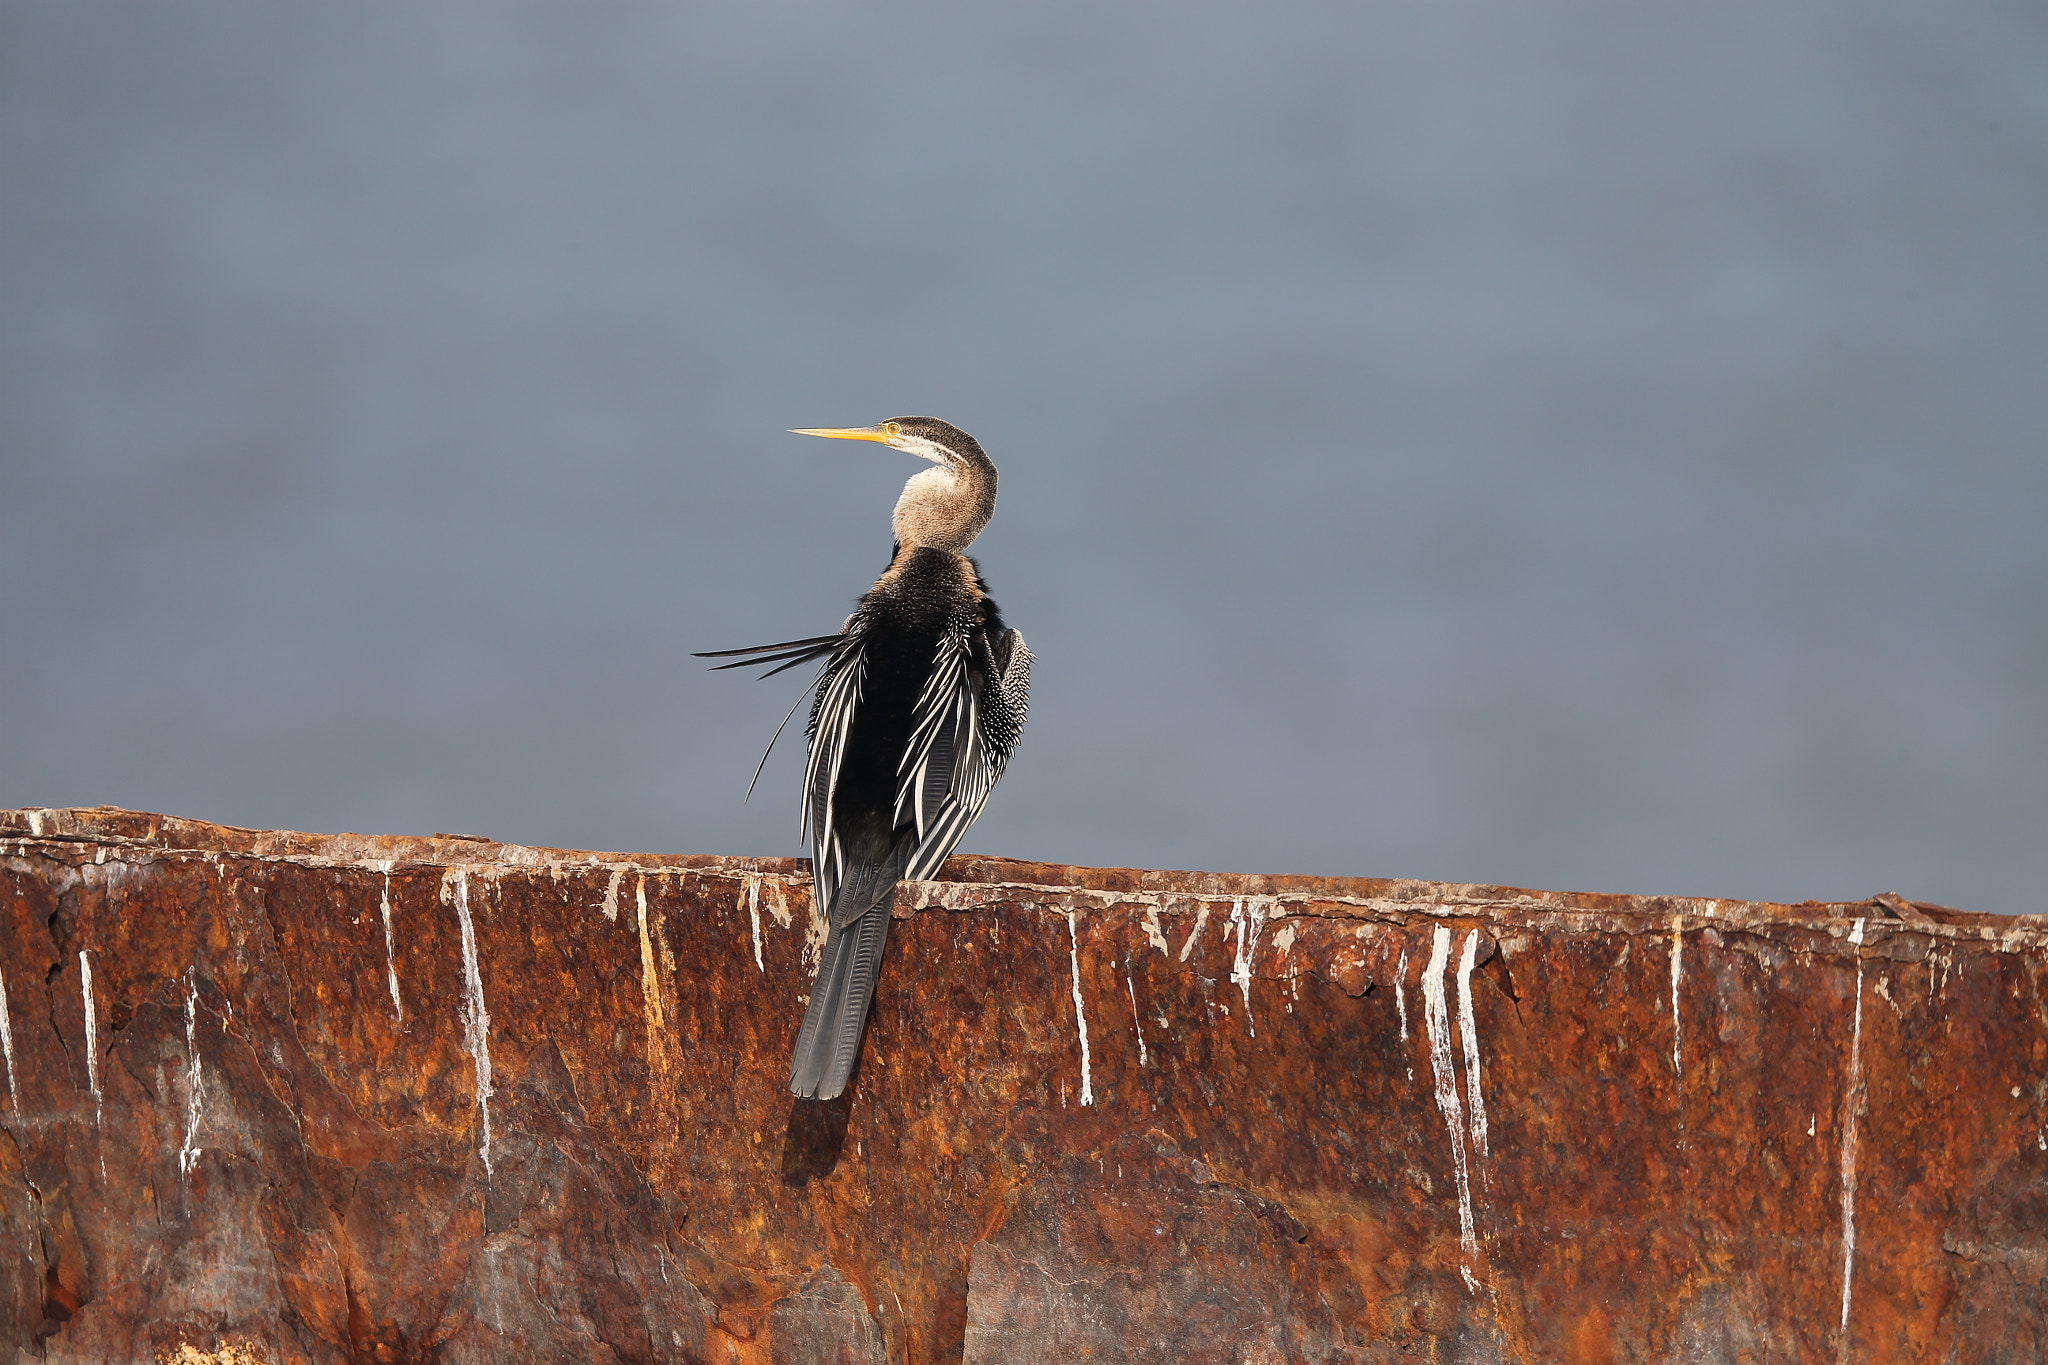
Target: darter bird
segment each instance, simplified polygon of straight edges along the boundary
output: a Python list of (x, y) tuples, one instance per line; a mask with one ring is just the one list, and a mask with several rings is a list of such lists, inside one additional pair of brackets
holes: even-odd
[(748, 656), (719, 669), (775, 664), (764, 677), (822, 658), (811, 711), (802, 811), (804, 837), (810, 840), (815, 902), (828, 910), (829, 934), (791, 1065), (791, 1093), (824, 1101), (842, 1093), (854, 1064), (887, 938), (896, 884), (934, 875), (982, 810), (1015, 749), (1026, 717), (1031, 655), (1018, 631), (1006, 628), (966, 549), (989, 521), (996, 501), (997, 469), (974, 438), (948, 423), (929, 417), (898, 417), (868, 428), (799, 430), (799, 434), (883, 443), (934, 464), (908, 480), (894, 510), (895, 547), (889, 565), (836, 634), (696, 657)]

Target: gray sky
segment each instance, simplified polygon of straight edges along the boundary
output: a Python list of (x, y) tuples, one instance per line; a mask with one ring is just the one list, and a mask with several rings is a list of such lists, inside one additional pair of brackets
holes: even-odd
[(882, 566), (907, 456), (782, 433), (929, 412), (975, 432), (1003, 470), (998, 516), (976, 547), (993, 592), (1039, 656), (1024, 746), (966, 850), (1081, 863), (1485, 880), (1554, 888), (1790, 899), (1898, 892), (1983, 910), (2042, 911), (2048, 841), (2048, 11), (2037, 4), (1246, 6), (98, 6), (50, 1), (0, 8), (0, 287), (0, 805), (115, 803), (255, 826), (475, 834), (539, 844), (746, 854), (795, 853), (798, 745), (785, 740), (750, 805), (739, 801), (762, 744), (803, 683), (705, 674), (687, 652), (830, 631)]

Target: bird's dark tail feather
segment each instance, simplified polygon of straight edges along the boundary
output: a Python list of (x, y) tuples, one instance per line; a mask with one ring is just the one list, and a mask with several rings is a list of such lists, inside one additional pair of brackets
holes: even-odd
[(887, 940), (895, 889), (917, 840), (911, 831), (901, 833), (882, 866), (849, 866), (835, 898), (821, 964), (794, 1051), (790, 1079), (791, 1094), (828, 1101), (841, 1094), (853, 1069)]

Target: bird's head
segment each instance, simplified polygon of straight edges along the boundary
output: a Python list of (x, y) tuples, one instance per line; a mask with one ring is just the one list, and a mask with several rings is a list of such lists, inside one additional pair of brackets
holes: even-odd
[(907, 415), (862, 428), (791, 429), (798, 434), (875, 442), (910, 453), (938, 465), (909, 479), (893, 515), (896, 538), (903, 546), (929, 546), (962, 554), (993, 514), (998, 476), (993, 463), (972, 436), (941, 419)]
[(797, 434), (806, 434), (826, 438), (871, 441), (911, 453), (941, 466), (987, 461), (987, 456), (971, 436), (943, 420), (919, 416), (906, 416), (889, 419), (873, 426), (857, 428), (791, 429)]

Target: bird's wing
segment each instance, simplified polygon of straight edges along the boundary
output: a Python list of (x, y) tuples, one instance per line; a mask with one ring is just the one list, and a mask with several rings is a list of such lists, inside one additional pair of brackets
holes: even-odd
[(801, 836), (812, 842), (815, 901), (821, 909), (830, 906), (844, 872), (844, 859), (834, 821), (833, 796), (861, 695), (866, 669), (866, 631), (858, 612), (843, 633), (820, 674), (809, 726), (810, 740), (804, 786)]
[(984, 808), (1015, 747), (1028, 698), (1029, 652), (1015, 630), (992, 642), (978, 623), (964, 623), (941, 638), (932, 674), (914, 709), (912, 736), (901, 765), (895, 821), (913, 820), (920, 838), (903, 875), (909, 880), (927, 879), (937, 871)]
[(995, 774), (999, 776), (1019, 742), (1028, 711), (1030, 670), (1033, 658), (1019, 630), (1007, 629), (997, 636), (983, 638), (982, 732), (995, 761)]
[(892, 823), (899, 826), (910, 820), (922, 838), (938, 805), (952, 787), (955, 774), (970, 760), (978, 729), (974, 722), (977, 699), (967, 674), (971, 650), (967, 623), (957, 622), (940, 637), (929, 676), (913, 708), (911, 733), (899, 763), (898, 792)]
[[(855, 618), (850, 616), (839, 633), (767, 645), (717, 651), (695, 652), (692, 657), (723, 658), (742, 655), (735, 662), (714, 666), (712, 671), (771, 664), (777, 664), (761, 676), (764, 680), (813, 660), (833, 655), (842, 644)], [(793, 705), (767, 746), (746, 791), (749, 799), (775, 745), (796, 709)]]
[(775, 663), (779, 665), (760, 676), (767, 678), (811, 660), (831, 654), (841, 644), (844, 633), (835, 634), (748, 648), (694, 653), (692, 657), (718, 657), (745, 656), (730, 663), (714, 666), (714, 671)]
[(694, 652), (691, 657), (728, 657), (742, 655), (754, 655), (819, 645), (828, 645), (837, 642), (844, 630), (833, 634), (759, 646), (715, 651)]

